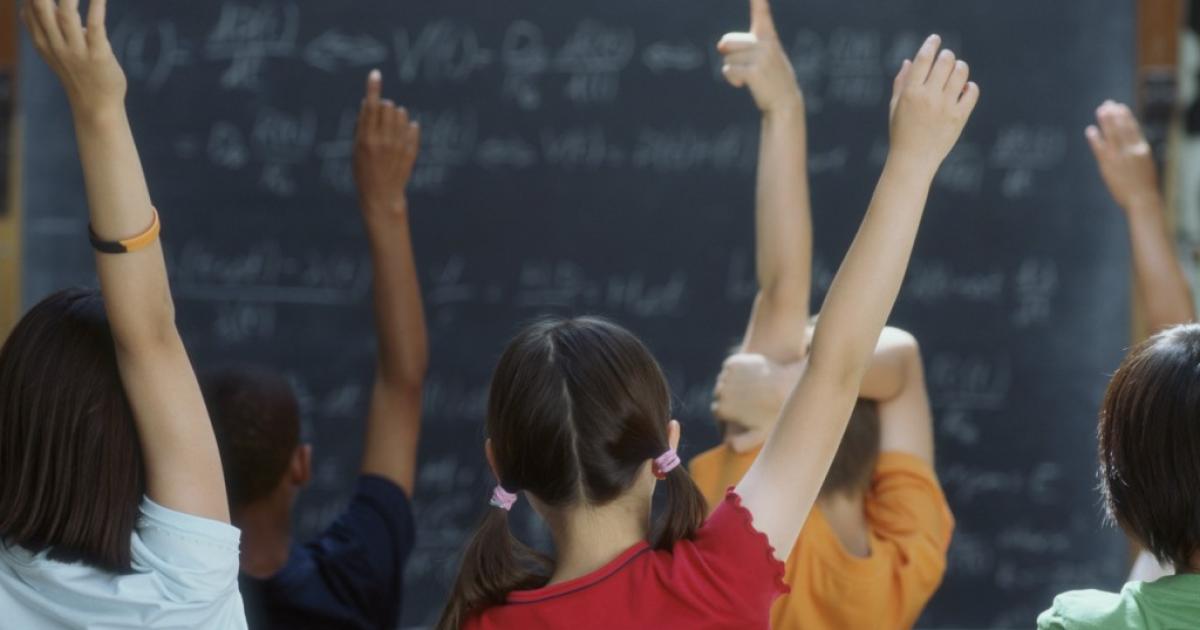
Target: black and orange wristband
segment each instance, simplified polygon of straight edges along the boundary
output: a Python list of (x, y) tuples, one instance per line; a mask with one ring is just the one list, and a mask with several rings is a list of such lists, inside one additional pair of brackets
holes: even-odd
[(117, 241), (111, 241), (101, 240), (89, 224), (89, 239), (92, 246), (97, 252), (108, 254), (122, 254), (135, 252), (145, 248), (157, 240), (161, 229), (158, 212), (153, 208), (153, 220), (151, 226), (143, 232), (130, 238)]

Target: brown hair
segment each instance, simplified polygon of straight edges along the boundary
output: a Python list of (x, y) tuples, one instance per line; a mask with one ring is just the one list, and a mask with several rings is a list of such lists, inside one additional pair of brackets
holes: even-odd
[[(495, 370), (490, 391), (486, 426), (502, 485), (510, 491), (527, 491), (549, 507), (561, 508), (585, 502), (599, 506), (615, 500), (633, 486), (647, 462), (669, 449), (670, 392), (659, 366), (645, 346), (630, 332), (601, 318), (545, 319), (524, 329), (509, 343)], [(544, 586), (553, 562), (515, 540), (508, 528), (506, 511), (491, 508), (466, 548), (456, 583), (437, 627), (442, 630), (457, 629), (469, 616), (486, 607), (502, 604), (510, 591)], [(706, 514), (704, 500), (683, 465), (668, 473), (666, 510), (656, 527), (655, 548), (669, 549), (679, 540), (692, 537)]]
[(221, 368), (204, 373), (201, 379), (203, 393), (220, 451), (231, 509), (236, 514), (240, 509), (271, 494), (285, 475), (300, 441), (300, 418), (298, 402), (289, 382), (279, 374), (263, 368), (242, 366)]
[(66, 562), (81, 562), (109, 572), (131, 572), (131, 539), (145, 489), (143, 461), (133, 416), (120, 379), (112, 336), (99, 293), (74, 289), (54, 293), (36, 305), (20, 320), (0, 351), (0, 537), (4, 544), (17, 545), (35, 553), (47, 550), (50, 559)]
[(1099, 457), (1103, 493), (1110, 518), (1161, 560), (1172, 562), (1178, 571), (1188, 570), (1191, 558), (1200, 548), (1200, 325), (1190, 324), (1165, 330), (1133, 349), (1109, 382), (1099, 421)]
[(820, 490), (821, 496), (844, 494), (852, 495), (863, 492), (869, 487), (880, 452), (880, 420), (877, 403), (871, 400), (859, 398), (854, 408), (837, 452)]

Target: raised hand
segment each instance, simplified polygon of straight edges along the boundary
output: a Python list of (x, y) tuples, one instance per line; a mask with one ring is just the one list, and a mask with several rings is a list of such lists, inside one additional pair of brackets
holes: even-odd
[(723, 56), (722, 74), (730, 84), (739, 88), (748, 86), (757, 105), (762, 112), (766, 113), (790, 106), (803, 106), (803, 98), (790, 62), (780, 43), (775, 27), (768, 0), (750, 0), (751, 19), (749, 32), (733, 32), (725, 34), (718, 43), (718, 50)]
[(368, 77), (366, 91), (357, 123), (353, 163), (354, 178), (359, 192), (361, 207), (368, 220), (376, 216), (403, 215), (407, 210), (407, 200), (405, 192), (420, 147), (420, 128), (417, 122), (411, 121), (405, 108), (396, 106), (392, 101), (381, 99), (382, 81), (379, 70), (372, 70)]
[(123, 111), (127, 82), (124, 74), (112, 50), (105, 28), (106, 0), (92, 0), (88, 12), (86, 30), (81, 20), (78, 0), (30, 0), (21, 7), (21, 16), (39, 53), (60, 79), (76, 116)]
[(979, 99), (979, 87), (969, 80), (969, 69), (967, 63), (957, 59), (950, 50), (939, 50), (941, 38), (932, 34), (924, 43), (912, 62), (905, 61), (895, 80), (891, 111), (891, 152), (908, 162), (936, 169), (954, 146)]
[(1150, 146), (1143, 134), (1136, 119), (1128, 106), (1110, 100), (1102, 104), (1096, 111), (1097, 125), (1088, 126), (1085, 133), (1096, 159), (1102, 176), (1114, 200), (1127, 211), (1136, 207), (1161, 206), (1161, 194), (1159, 188), (1157, 172)]
[(739, 452), (762, 443), (769, 431), (774, 425), (787, 398), (802, 374), (806, 365), (803, 361), (789, 364), (778, 363), (761, 354), (741, 353), (731, 356), (725, 361), (713, 392), (712, 412), (717, 419), (732, 423), (725, 440)]

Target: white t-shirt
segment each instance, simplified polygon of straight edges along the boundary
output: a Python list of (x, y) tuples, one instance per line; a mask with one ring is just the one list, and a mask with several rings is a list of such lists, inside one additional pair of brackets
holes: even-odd
[(119, 630), (130, 629), (199, 629), (244, 630), (247, 626), (238, 584), (240, 531), (231, 525), (171, 510), (144, 498), (131, 544), (133, 574), (118, 575), (77, 563), (64, 563), (48, 559), (45, 552), (34, 554), (20, 547), (0, 545), (0, 627), (18, 629)]

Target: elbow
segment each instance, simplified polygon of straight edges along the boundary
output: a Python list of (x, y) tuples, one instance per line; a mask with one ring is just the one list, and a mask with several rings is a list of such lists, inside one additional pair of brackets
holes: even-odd
[(920, 345), (915, 336), (905, 330), (889, 326), (884, 328), (879, 341), (880, 349), (894, 351), (904, 359), (920, 361), (921, 357)]
[(803, 322), (806, 326), (811, 315), (810, 310), (810, 293), (808, 285), (798, 286), (794, 283), (781, 282), (762, 286), (757, 297), (756, 311), (761, 311), (768, 319), (780, 322), (789, 327), (797, 325), (797, 322)]
[(150, 356), (174, 351), (183, 345), (176, 324), (176, 310), (168, 293), (154, 309), (148, 309), (144, 317), (126, 318), (114, 313), (114, 309), (108, 309), (114, 344), (119, 354), (125, 356)]
[(786, 309), (800, 311), (807, 317), (808, 313), (808, 306), (810, 299), (810, 287), (805, 278), (795, 281), (787, 280), (787, 274), (775, 274), (776, 280), (770, 281), (760, 281), (760, 299), (770, 305), (773, 309), (782, 310)]
[(424, 346), (395, 362), (381, 362), (378, 369), (380, 380), (390, 389), (394, 391), (408, 392), (419, 391), (423, 388), (428, 370), (428, 353)]

